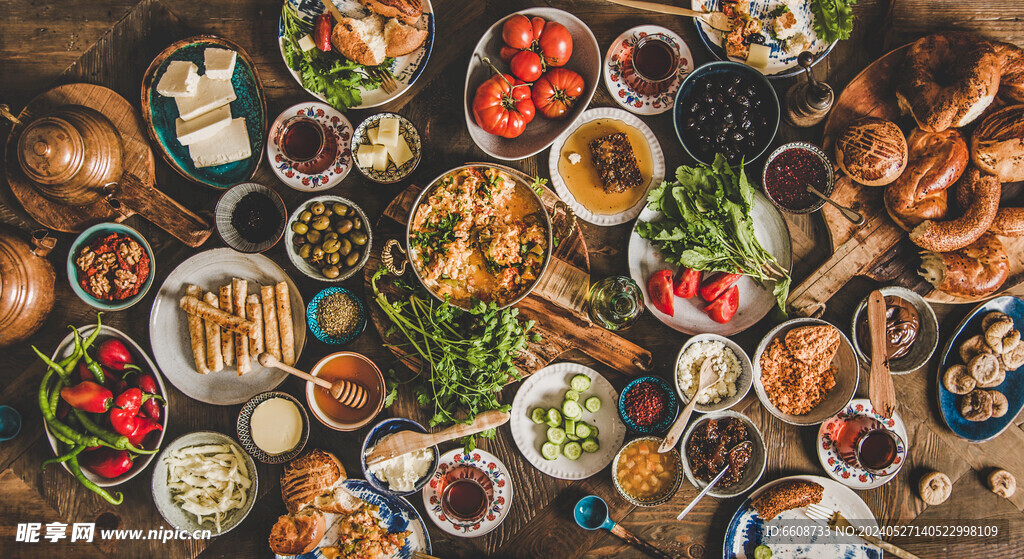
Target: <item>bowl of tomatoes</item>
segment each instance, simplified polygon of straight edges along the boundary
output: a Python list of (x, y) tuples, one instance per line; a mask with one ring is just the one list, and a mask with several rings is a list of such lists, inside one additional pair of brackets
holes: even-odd
[(493, 157), (504, 160), (519, 160), (536, 154), (549, 146), (582, 115), (593, 96), (600, 78), (601, 56), (596, 39), (587, 25), (570, 13), (554, 8), (532, 8), (514, 13), (492, 25), (481, 37), (470, 59), (465, 86), (465, 118), (471, 137), (479, 148)]

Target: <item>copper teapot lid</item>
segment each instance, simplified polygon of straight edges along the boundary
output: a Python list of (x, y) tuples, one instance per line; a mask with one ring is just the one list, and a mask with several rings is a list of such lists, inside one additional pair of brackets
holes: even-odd
[(22, 169), (30, 180), (42, 184), (52, 185), (67, 182), (81, 169), (84, 157), (84, 143), (80, 132), (68, 121), (59, 117), (51, 116), (41, 118), (29, 124), (19, 140), (18, 150)]

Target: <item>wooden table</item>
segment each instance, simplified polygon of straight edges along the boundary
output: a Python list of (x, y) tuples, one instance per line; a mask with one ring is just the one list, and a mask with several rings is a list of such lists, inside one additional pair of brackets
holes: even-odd
[[(194, 32), (219, 34), (241, 44), (255, 59), (267, 91), (269, 115), (308, 97), (287, 73), (275, 40), (280, 0), (95, 0), (88, 2), (3, 0), (0, 42), (0, 100), (19, 109), (34, 95), (51, 85), (64, 69), (86, 53), (62, 81), (98, 81), (109, 60), (118, 60), (119, 73), (112, 78), (134, 105), (142, 70), (156, 53), (173, 40)], [(92, 544), (49, 543), (14, 544), (16, 522), (97, 522), (97, 528), (148, 529), (166, 526), (151, 503), (149, 472), (124, 485), (125, 503), (114, 508), (83, 488), (59, 466), (40, 471), (40, 463), (51, 455), (33, 397), (43, 370), (27, 345), (4, 349), (0, 401), (21, 411), (25, 424), (18, 438), (0, 445), (0, 557), (268, 557), (266, 540), (270, 527), (284, 508), (279, 495), (279, 467), (259, 466), (260, 500), (240, 529), (209, 541), (97, 541)], [(935, 362), (922, 370), (894, 380), (909, 434), (910, 458), (895, 482), (861, 494), (882, 524), (902, 525), (974, 519), (1009, 521), (1011, 536), (1001, 545), (944, 545), (905, 538), (900, 543), (921, 557), (1024, 557), (1024, 490), (1007, 501), (984, 487), (984, 477), (992, 467), (1008, 468), (1024, 483), (1024, 431), (1019, 420), (991, 443), (967, 444), (943, 426), (935, 404)], [(614, 493), (608, 469), (588, 480), (571, 484), (539, 474), (517, 451), (506, 426), (495, 440), (482, 444), (510, 468), (516, 491), (510, 517), (493, 533), (475, 540), (448, 537), (427, 520), (436, 555), (443, 557), (639, 557), (640, 553), (606, 533), (580, 530), (571, 520), (571, 507), (582, 494), (603, 495), (625, 527), (680, 557), (703, 550), (706, 557), (719, 556), (725, 526), (740, 500), (705, 500), (680, 524), (673, 517), (698, 492), (687, 483), (669, 504), (651, 509), (635, 509)], [(462, 116), (462, 88), (468, 53), (488, 24), (532, 2), (433, 0), (438, 32), (428, 67), (410, 93), (383, 108), (411, 118), (424, 137), (425, 158), (409, 180), (422, 185), (453, 165), (488, 159), (470, 140)], [(933, 30), (953, 27), (978, 30), (994, 37), (1024, 45), (1024, 5), (1017, 0), (980, 0), (936, 3), (929, 0), (904, 0), (895, 8), (893, 46)], [(770, 453), (764, 481), (798, 473), (823, 475), (814, 451), (815, 429), (790, 427), (768, 414), (751, 393), (737, 408), (761, 427)], [(621, 32), (640, 23), (658, 22), (682, 34), (699, 64), (710, 59), (687, 19), (639, 12), (595, 0), (549, 2), (570, 11), (590, 25), (603, 50)], [(58, 305), (32, 343), (49, 353), (66, 333), (65, 325), (93, 323), (96, 314), (72, 294), (63, 271), (71, 236), (61, 235), (61, 245), (50, 258), (58, 271)], [(860, 39), (881, 8), (876, 0), (863, 0), (855, 6), (857, 25), (852, 39), (841, 43), (814, 72), (838, 90), (870, 61)], [(190, 400), (169, 385), (170, 438), (203, 428), (233, 434), (239, 406), (212, 406)], [(584, 224), (594, 278), (627, 273), (625, 253), (630, 225), (600, 228)], [(827, 256), (827, 244), (819, 218), (788, 218), (795, 255), (794, 278), (799, 281)], [(657, 373), (667, 376), (684, 337), (647, 315), (624, 336), (652, 350)], [(136, 216), (127, 223), (141, 230), (155, 247), (157, 284), (193, 251)], [(183, 180), (158, 159), (158, 184), (193, 210), (209, 212), (218, 194)], [(356, 199), (374, 217), (404, 185), (377, 186), (353, 172), (334, 192)], [(314, 425), (308, 445), (337, 452), (352, 476), (360, 475), (356, 448), (366, 431), (343, 435)], [(943, 470), (954, 482), (953, 498), (941, 506), (927, 507), (914, 489), (920, 476), (929, 469)], [(105, 322), (124, 330), (148, 347), (147, 320), (155, 289), (133, 309), (107, 315)], [(853, 307), (872, 287), (868, 281), (854, 280), (833, 298), (824, 316), (846, 330)], [(688, 161), (674, 137), (670, 115), (643, 118), (659, 135), (669, 169)], [(350, 347), (375, 359), (384, 368), (397, 365), (371, 329)], [(281, 243), (268, 253), (296, 280), (306, 300), (323, 287), (290, 266)], [(35, 228), (4, 186), (0, 191), (0, 219), (27, 229)], [(264, 162), (254, 179), (278, 190), (290, 210), (308, 197), (281, 185)], [(937, 306), (943, 339), (970, 309), (966, 307)], [(767, 319), (734, 338), (750, 352), (772, 323)], [(820, 129), (798, 130), (783, 126), (775, 142), (820, 139)], [(581, 355), (564, 356), (598, 368), (619, 390), (630, 379)], [(530, 174), (546, 174), (547, 151), (512, 165)], [(307, 368), (331, 349), (312, 339), (298, 366)], [(423, 414), (407, 399), (384, 413), (424, 419)], [(119, 52), (117, 44), (144, 36), (144, 48)], [(601, 86), (591, 106), (612, 106), (608, 92)], [(298, 396), (302, 382), (290, 378), (281, 387)], [(355, 124), (372, 112), (354, 110), (347, 115)], [(362, 282), (354, 278), (345, 284), (362, 294)], [(503, 401), (512, 402), (516, 385), (503, 391)], [(781, 94), (793, 81), (775, 83)], [(214, 236), (203, 249), (221, 245)], [(155, 18), (169, 23), (146, 27)], [(410, 500), (422, 510), (419, 494)]]

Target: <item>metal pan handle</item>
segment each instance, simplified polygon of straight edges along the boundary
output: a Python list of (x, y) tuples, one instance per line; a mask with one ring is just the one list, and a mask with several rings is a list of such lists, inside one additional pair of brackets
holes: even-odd
[[(404, 274), (408, 263), (408, 256), (406, 251), (401, 245), (397, 239), (389, 239), (382, 248), (381, 257), (382, 262), (385, 268), (393, 275), (400, 276)], [(396, 264), (396, 258), (393, 252), (397, 249), (401, 260), (400, 264)]]

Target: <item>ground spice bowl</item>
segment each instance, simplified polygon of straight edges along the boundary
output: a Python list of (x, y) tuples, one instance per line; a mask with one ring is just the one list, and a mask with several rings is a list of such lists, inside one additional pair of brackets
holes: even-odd
[[(223, 193), (217, 202), (214, 212), (215, 227), (219, 236), (227, 246), (237, 251), (250, 254), (263, 252), (274, 246), (283, 237), (288, 212), (282, 199), (273, 189), (257, 183), (249, 182), (235, 185)], [(238, 205), (250, 193), (260, 193), (270, 199), (278, 214), (276, 220), (270, 215), (264, 225), (268, 230), (273, 226), (274, 232), (267, 240), (257, 243), (244, 238), (232, 222), (235, 211)]]
[[(679, 412), (679, 400), (672, 386), (660, 377), (651, 375), (637, 378), (628, 384), (621, 392), (617, 405), (620, 417), (622, 421), (630, 431), (643, 435), (652, 435), (665, 432), (675, 420)], [(638, 424), (627, 414), (626, 405), (628, 394), (645, 382), (652, 382), (664, 393), (666, 400), (666, 407), (667, 411), (658, 422), (648, 426), (642, 426)]]
[[(320, 291), (309, 303), (306, 310), (306, 319), (309, 330), (320, 341), (330, 345), (344, 345), (350, 343), (359, 337), (365, 329), (367, 323), (365, 306), (359, 298), (348, 289), (341, 287), (329, 287)], [(326, 297), (339, 293), (341, 293), (349, 297), (355, 304), (356, 323), (352, 331), (342, 337), (333, 337), (325, 331), (319, 322), (318, 316), (321, 304)]]

